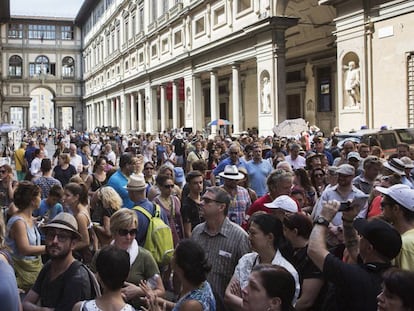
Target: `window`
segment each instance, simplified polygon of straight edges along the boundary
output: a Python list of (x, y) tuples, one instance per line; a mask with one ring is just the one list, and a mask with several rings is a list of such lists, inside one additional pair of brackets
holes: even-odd
[(132, 37), (135, 37), (136, 31), (136, 16), (134, 13), (131, 17), (131, 31)]
[(73, 26), (61, 26), (61, 39), (64, 40), (73, 40), (74, 38), (74, 31)]
[(237, 0), (237, 13), (239, 13), (246, 10), (251, 8), (252, 7), (251, 0)]
[(124, 67), (126, 71), (129, 70), (129, 64), (128, 59), (126, 62), (125, 60)]
[(117, 42), (115, 50), (118, 50), (120, 47), (120, 39), (121, 41), (120, 34), (120, 27), (117, 27), (116, 31), (116, 35), (117, 39), (116, 37)]
[(139, 64), (143, 64), (144, 62), (144, 53), (142, 52), (140, 52), (138, 56), (138, 58)]
[(222, 6), (214, 10), (214, 26), (218, 26), (226, 23), (226, 19), (225, 8), (226, 7)]
[(126, 43), (128, 41), (129, 37), (129, 17), (126, 17), (124, 23), (124, 43)]
[(21, 24), (9, 24), (8, 37), (9, 38), (14, 39), (12, 38), (18, 39), (22, 39), (23, 37), (23, 25)]
[(151, 54), (152, 58), (156, 58), (157, 56), (157, 46), (155, 43), (153, 46), (152, 44), (151, 50)]
[(199, 35), (205, 32), (205, 20), (204, 16), (195, 21), (195, 34), (198, 35)]
[(56, 37), (56, 30), (54, 25), (29, 25), (29, 39), (51, 40), (54, 40)]
[(64, 57), (62, 61), (62, 75), (64, 78), (67, 77), (74, 77), (74, 59), (71, 57)]
[(167, 12), (168, 10), (168, 3), (169, 1), (167, 0), (163, 0), (162, 3), (162, 12), (163, 14)]
[(178, 46), (182, 44), (182, 31), (180, 30), (174, 33), (174, 46)]
[(140, 32), (144, 31), (144, 9), (145, 8), (141, 7), (139, 9), (139, 30)]
[(152, 1), (151, 20), (153, 22), (157, 19), (158, 15), (157, 14), (157, 1)]
[(169, 49), (168, 38), (164, 38), (163, 40), (162, 38), (161, 46), (161, 50), (163, 54), (167, 52), (168, 52)]
[(36, 58), (35, 63), (30, 63), (29, 66), (29, 74), (32, 78), (32, 76), (36, 76), (42, 74), (48, 74), (55, 75), (55, 64), (53, 63), (49, 63), (49, 59), (46, 56), (42, 55)]
[(22, 77), (22, 59), (20, 56), (14, 55), (10, 57), (9, 62), (9, 76), (12, 77)]

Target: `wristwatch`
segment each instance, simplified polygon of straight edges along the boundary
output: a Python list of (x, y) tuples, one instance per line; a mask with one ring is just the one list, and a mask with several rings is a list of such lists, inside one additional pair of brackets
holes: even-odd
[(330, 223), (329, 221), (322, 216), (318, 216), (314, 221), (314, 224), (322, 225), (328, 227)]

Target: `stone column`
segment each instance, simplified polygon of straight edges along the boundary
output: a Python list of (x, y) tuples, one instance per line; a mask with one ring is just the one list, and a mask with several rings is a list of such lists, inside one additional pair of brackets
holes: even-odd
[(116, 119), (115, 126), (122, 127), (121, 120), (121, 101), (119, 96), (117, 96), (116, 98), (115, 96), (116, 110)]
[(240, 108), (242, 103), (240, 101), (240, 74), (239, 72), (240, 68), (239, 64), (233, 64), (232, 67), (232, 106), (233, 114), (232, 119), (233, 125), (233, 132), (235, 133), (239, 133), (240, 131), (240, 121), (239, 117), (240, 113)]
[(161, 126), (161, 131), (162, 133), (165, 129), (166, 131), (166, 123), (168, 115), (166, 112), (167, 109), (166, 104), (166, 86), (165, 84), (161, 84), (160, 87), (160, 110)]
[(178, 81), (174, 80), (173, 82), (172, 80), (172, 108), (173, 126), (172, 124), (173, 129), (177, 129), (178, 127), (178, 85)]
[(143, 95), (141, 91), (138, 91), (138, 130), (140, 133), (144, 132), (144, 99)]
[(108, 110), (110, 106), (110, 101), (109, 99), (105, 99), (104, 104), (104, 125), (107, 126), (108, 126), (108, 120), (109, 112)]
[(136, 122), (137, 118), (136, 113), (136, 100), (133, 92), (132, 94), (131, 92), (130, 97), (130, 130), (136, 130)]
[(111, 108), (110, 110), (111, 124), (109, 125), (114, 126), (116, 125), (116, 115), (115, 110), (116, 104), (116, 100), (115, 98), (111, 98), (110, 100), (111, 102), (111, 106), (110, 104)]
[[(218, 85), (218, 76), (216, 71), (212, 70), (210, 72), (210, 105), (211, 117), (211, 121), (215, 120), (219, 118), (219, 111), (218, 102), (219, 98)], [(211, 129), (211, 134), (215, 134), (217, 130), (217, 126), (212, 126)]]
[(120, 99), (120, 108), (121, 128), (121, 132), (125, 132), (127, 128), (127, 114), (128, 98), (127, 94), (126, 94), (123, 92)]

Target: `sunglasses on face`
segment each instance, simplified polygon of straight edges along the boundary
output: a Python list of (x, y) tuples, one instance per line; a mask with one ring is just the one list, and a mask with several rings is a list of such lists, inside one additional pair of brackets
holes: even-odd
[(54, 240), (55, 236), (56, 236), (59, 242), (65, 242), (71, 238), (72, 236), (69, 234), (65, 233), (61, 233), (53, 231), (48, 231), (45, 236), (46, 240), (50, 241)]
[(174, 188), (174, 185), (172, 184), (166, 184), (168, 185), (163, 185), (164, 188), (170, 189)]
[(137, 233), (137, 229), (133, 229), (129, 230), (125, 229), (119, 229), (118, 232), (119, 235), (122, 236), (127, 236), (129, 234), (131, 236), (135, 236)]
[(202, 198), (202, 199), (206, 205), (207, 204), (214, 202), (219, 203), (223, 203), (221, 202), (213, 199), (207, 198)]

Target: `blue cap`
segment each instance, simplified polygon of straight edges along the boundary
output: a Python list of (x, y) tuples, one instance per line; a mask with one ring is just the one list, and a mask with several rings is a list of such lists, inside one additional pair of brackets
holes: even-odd
[(175, 182), (178, 183), (183, 183), (185, 180), (184, 171), (182, 167), (174, 167), (175, 178)]

